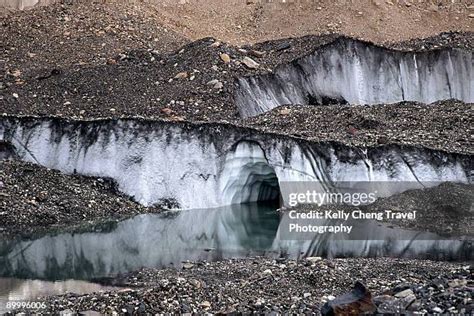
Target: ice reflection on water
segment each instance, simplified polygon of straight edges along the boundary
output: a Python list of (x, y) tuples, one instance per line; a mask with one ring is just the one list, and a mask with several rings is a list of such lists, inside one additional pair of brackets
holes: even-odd
[(54, 280), (63, 279), (91, 279), (111, 276), (145, 267), (178, 266), (183, 260), (216, 260), (228, 258), (240, 258), (258, 255), (270, 257), (288, 256), (294, 258), (303, 255), (318, 255), (338, 257), (345, 256), (384, 256), (466, 260), (472, 259), (473, 253), (472, 240), (445, 240), (437, 235), (390, 228), (373, 221), (358, 221), (354, 230), (358, 232), (358, 240), (344, 240), (344, 235), (320, 235), (304, 240), (286, 240), (283, 235), (285, 220), (280, 218), (274, 207), (255, 204), (229, 206), (217, 209), (195, 210), (171, 212), (155, 215), (141, 215), (125, 221), (114, 224), (111, 228), (101, 232), (65, 233), (42, 237), (30, 240), (8, 240), (0, 241), (0, 276), (21, 278)]

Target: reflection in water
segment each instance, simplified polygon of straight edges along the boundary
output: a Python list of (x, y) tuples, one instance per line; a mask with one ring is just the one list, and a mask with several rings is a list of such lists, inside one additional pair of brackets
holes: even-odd
[[(465, 237), (451, 239), (432, 233), (396, 228), (385, 223), (372, 220), (312, 220), (290, 219), (286, 212), (282, 217), (273, 248), (278, 250), (282, 253), (287, 253), (292, 256), (357, 257), (387, 257), (410, 258), (438, 260), (474, 260), (474, 239)], [(316, 226), (341, 225), (349, 225), (353, 227), (350, 234), (334, 234), (326, 233), (322, 234), (308, 233), (290, 233), (288, 228), (290, 223), (304, 225), (309, 223)]]
[(80, 279), (100, 278), (138, 269), (142, 267), (153, 267), (166, 266), (171, 264), (178, 265), (184, 260), (215, 260), (233, 257), (244, 257), (254, 255), (264, 255), (271, 249), (279, 223), (279, 217), (274, 208), (256, 204), (247, 204), (214, 209), (181, 211), (155, 215), (141, 215), (117, 224), (116, 228), (109, 232), (103, 233), (92, 232), (76, 234), (67, 233), (54, 236), (47, 236), (34, 240), (0, 242), (0, 276), (12, 276), (24, 278), (37, 278), (54, 280), (71, 278)]
[(0, 241), (0, 276), (56, 280), (61, 279), (91, 279), (111, 276), (145, 267), (157, 267), (171, 265), (178, 265), (184, 260), (213, 260), (260, 255), (275, 257), (285, 255), (296, 257), (301, 255), (350, 256), (387, 256), (447, 259), (472, 259), (473, 254), (471, 240), (443, 240), (437, 235), (390, 228), (371, 221), (361, 221), (356, 223), (357, 240), (346, 240), (348, 235), (313, 235), (303, 240), (296, 240), (285, 235), (286, 215), (280, 221), (280, 216), (272, 207), (255, 204), (235, 205), (217, 209), (195, 210), (172, 212), (156, 215), (141, 215), (119, 223), (111, 229), (103, 232), (67, 233), (51, 236), (46, 236), (33, 240)]

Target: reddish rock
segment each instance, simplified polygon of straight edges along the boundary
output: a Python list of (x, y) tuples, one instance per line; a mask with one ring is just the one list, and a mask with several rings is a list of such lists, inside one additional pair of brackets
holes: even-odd
[(362, 283), (356, 282), (351, 292), (347, 293), (337, 297), (333, 300), (328, 302), (322, 307), (321, 312), (322, 315), (358, 315), (368, 313), (373, 313), (376, 311), (376, 307), (372, 300), (372, 295)]

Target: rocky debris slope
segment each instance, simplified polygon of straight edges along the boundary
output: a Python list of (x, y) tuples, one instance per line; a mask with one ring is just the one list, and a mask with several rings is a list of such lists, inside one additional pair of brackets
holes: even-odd
[[(395, 218), (389, 219), (385, 216), (383, 220), (391, 228), (397, 227), (422, 232), (431, 232), (444, 237), (459, 237), (463, 236), (468, 238), (474, 236), (474, 185), (451, 182), (445, 182), (436, 186), (419, 189), (412, 189), (386, 197), (379, 198), (373, 203), (357, 207), (349, 205), (338, 205), (336, 204), (319, 206), (313, 205), (309, 206), (305, 205), (298, 206), (295, 208), (282, 208), (278, 210), (285, 213), (294, 209), (300, 212), (319, 211), (328, 211), (332, 212), (343, 211), (348, 214), (358, 209), (365, 213), (383, 213), (390, 210), (392, 214), (403, 213), (411, 213), (416, 211), (416, 219), (404, 218)], [(433, 183), (425, 182), (425, 185), (433, 185)], [(381, 181), (380, 185), (384, 185)]]
[(142, 213), (159, 212), (157, 208), (146, 208), (132, 201), (117, 191), (114, 184), (111, 180), (98, 178), (91, 178), (75, 175), (68, 175), (29, 163), (14, 161), (1, 161), (0, 168), (0, 235), (25, 235), (43, 230), (48, 230), (100, 220), (116, 220)]
[(400, 311), (418, 311), (426, 313), (453, 312), (468, 314), (473, 311), (472, 290), (472, 267), (457, 263), (391, 259), (387, 258), (373, 259), (344, 259), (326, 260), (315, 257), (298, 261), (281, 259), (275, 261), (259, 258), (214, 262), (184, 263), (182, 270), (170, 269), (146, 269), (118, 278), (114, 284), (130, 287), (119, 291), (81, 295), (69, 294), (47, 298), (47, 312), (56, 312), (67, 310), (76, 312), (92, 310), (104, 313), (160, 313), (164, 312), (179, 313), (225, 313), (242, 312), (268, 313), (272, 312), (305, 313), (319, 313), (323, 304), (350, 290), (356, 280), (362, 281), (370, 292), (379, 312), (392, 311), (394, 307), (400, 305)]
[(317, 141), (336, 140), (353, 146), (372, 146), (389, 143), (395, 143), (407, 145), (420, 145), (430, 148), (462, 153), (472, 154), (474, 146), (472, 138), (474, 119), (474, 107), (460, 102), (452, 100), (439, 102), (429, 105), (409, 102), (387, 105), (357, 106), (293, 106), (289, 107), (283, 106), (259, 116), (242, 120), (240, 124), (252, 127), (263, 131), (280, 133)]
[[(313, 34), (322, 34), (330, 32), (338, 32), (378, 42), (395, 41), (416, 37), (425, 37), (448, 30), (472, 30), (472, 15), (474, 8), (468, 1), (417, 1), (413, 0), (395, 1), (374, 0), (346, 1), (321, 0), (315, 1), (252, 0), (162, 0), (135, 2), (143, 12), (153, 11), (165, 26), (194, 39), (211, 36), (237, 44)], [(107, 0), (107, 3), (122, 2), (119, 0)]]
[(474, 235), (474, 185), (470, 184), (444, 183), (436, 187), (419, 190), (410, 190), (387, 198), (379, 199), (374, 203), (364, 207), (362, 209), (369, 212), (378, 212), (386, 210), (390, 210), (394, 212), (408, 212), (417, 211), (417, 220), (392, 220), (392, 222), (401, 226), (412, 229), (434, 232), (443, 235)]
[(111, 3), (95, 1), (65, 1), (58, 4), (10, 14), (0, 18), (0, 71), (12, 72), (19, 71), (23, 73), (33, 69), (42, 68), (48, 69), (69, 67), (73, 65), (94, 64), (103, 64), (121, 52), (139, 48), (151, 48), (161, 52), (174, 50), (186, 43), (186, 39), (163, 26), (160, 21), (154, 17), (153, 12), (143, 11), (137, 6), (129, 2), (123, 1)]
[[(317, 48), (337, 39), (337, 36), (310, 37), (263, 43), (255, 46), (236, 47), (208, 38), (193, 42), (172, 53), (161, 53), (153, 49), (145, 50), (133, 50), (120, 53), (106, 64), (82, 66), (78, 65), (65, 68), (54, 67), (38, 69), (25, 73), (19, 69), (9, 68), (0, 80), (0, 113), (31, 115), (53, 115), (82, 118), (137, 116), (175, 120), (208, 121), (237, 121), (240, 116), (234, 100), (234, 95), (237, 85), (235, 81), (238, 77), (267, 73), (279, 65), (287, 63), (311, 53)], [(448, 42), (450, 47), (463, 47), (469, 50), (473, 48), (464, 43), (472, 41), (472, 33), (451, 33), (438, 35), (440, 43)], [(416, 44), (423, 43), (423, 39), (404, 45), (400, 44), (399, 50), (423, 49)]]

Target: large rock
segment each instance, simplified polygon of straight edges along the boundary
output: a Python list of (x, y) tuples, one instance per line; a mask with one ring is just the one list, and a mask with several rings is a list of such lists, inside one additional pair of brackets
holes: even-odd
[(321, 312), (322, 315), (357, 315), (367, 313), (373, 313), (376, 311), (376, 307), (372, 300), (372, 296), (365, 286), (360, 282), (356, 282), (351, 292), (343, 294), (337, 297), (333, 300), (328, 302), (322, 307)]

